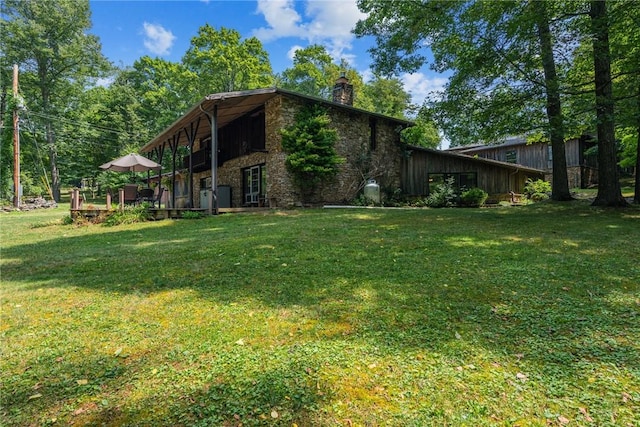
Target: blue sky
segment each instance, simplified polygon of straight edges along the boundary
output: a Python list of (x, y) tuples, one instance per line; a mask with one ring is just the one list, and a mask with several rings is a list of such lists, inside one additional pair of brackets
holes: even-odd
[[(215, 28), (225, 27), (235, 29), (244, 37), (256, 36), (268, 52), (274, 72), (280, 72), (292, 65), (291, 59), (295, 49), (316, 43), (325, 46), (328, 52), (337, 60), (344, 58), (366, 77), (370, 75), (371, 58), (367, 50), (373, 42), (372, 38), (358, 39), (350, 33), (356, 22), (365, 16), (357, 9), (355, 0), (193, 0), (171, 1), (147, 0), (90, 0), (93, 26), (91, 32), (100, 37), (104, 53), (115, 65), (128, 66), (142, 56), (160, 57), (177, 63), (189, 47), (190, 39), (196, 35), (199, 28), (207, 23)], [(440, 89), (447, 79), (425, 68), (416, 73), (399, 75), (405, 85), (405, 89), (412, 94), (414, 103), (421, 103), (428, 91)]]

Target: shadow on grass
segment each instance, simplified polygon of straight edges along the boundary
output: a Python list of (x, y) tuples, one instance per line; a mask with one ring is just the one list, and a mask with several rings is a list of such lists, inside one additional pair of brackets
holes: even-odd
[[(632, 212), (549, 206), (514, 210), (370, 212), (312, 212), (301, 215), (218, 217), (199, 221), (144, 225), (126, 230), (110, 229), (90, 235), (75, 235), (2, 250), (4, 258), (14, 260), (3, 265), (3, 279), (23, 283), (19, 289), (75, 287), (117, 295), (147, 296), (178, 289), (192, 290), (203, 300), (226, 306), (239, 303), (277, 309), (303, 308), (307, 317), (319, 326), (302, 338), (311, 342), (313, 333), (327, 340), (366, 343), (376, 347), (379, 354), (430, 352), (444, 354), (456, 365), (473, 358), (472, 349), (479, 346), (499, 356), (516, 355), (539, 367), (540, 376), (549, 371), (565, 379), (580, 373), (587, 364), (609, 364), (625, 370), (640, 365), (638, 348), (631, 338), (638, 335), (637, 299), (640, 270), (633, 254), (638, 254), (638, 223)], [(330, 394), (319, 392), (308, 369), (320, 369), (322, 362), (317, 360), (305, 363), (291, 363), (241, 378), (214, 365), (214, 375), (190, 390), (180, 390), (167, 405), (168, 415), (179, 413), (181, 425), (256, 422), (265, 418), (289, 423), (301, 420)], [(118, 414), (107, 408), (91, 415), (99, 423), (111, 419), (137, 420), (137, 414)], [(23, 402), (31, 391), (24, 387), (12, 393), (11, 402)], [(141, 414), (159, 404), (151, 399), (137, 403)], [(264, 411), (270, 407), (278, 417)]]

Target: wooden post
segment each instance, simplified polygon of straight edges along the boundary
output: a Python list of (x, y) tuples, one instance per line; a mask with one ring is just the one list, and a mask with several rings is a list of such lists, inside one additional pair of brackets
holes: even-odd
[(111, 210), (111, 206), (112, 202), (111, 197), (111, 193), (109, 192), (107, 192), (106, 197), (106, 208), (107, 210)]
[(124, 188), (121, 188), (117, 191), (119, 191), (119, 208), (122, 213), (124, 210)]
[[(19, 128), (19, 119), (18, 110), (19, 106), (15, 104), (13, 114), (13, 130), (14, 162), (13, 180), (14, 186), (14, 198), (13, 203), (16, 208), (20, 208), (20, 151)], [(13, 68), (13, 92), (14, 102), (17, 102), (18, 94), (18, 66), (16, 63)]]
[(81, 204), (80, 202), (80, 198), (79, 189), (75, 188), (72, 190), (71, 203), (72, 210), (76, 210), (80, 209)]

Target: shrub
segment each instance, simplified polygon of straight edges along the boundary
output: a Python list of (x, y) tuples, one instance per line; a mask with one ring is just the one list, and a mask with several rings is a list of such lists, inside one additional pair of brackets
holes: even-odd
[(447, 179), (441, 184), (437, 184), (426, 199), (427, 206), (436, 208), (443, 207), (450, 207), (454, 205), (456, 196), (455, 192), (454, 183), (454, 179), (455, 178), (451, 177)]
[(535, 181), (529, 178), (525, 184), (524, 193), (527, 198), (533, 201), (540, 201), (545, 200), (549, 198), (549, 194), (552, 190), (551, 185), (549, 182), (539, 179)]
[(186, 211), (182, 213), (181, 218), (184, 219), (200, 219), (204, 217), (204, 216), (201, 212), (195, 211)]
[(303, 200), (311, 196), (319, 184), (328, 180), (336, 175), (340, 164), (346, 160), (336, 154), (335, 143), (338, 139), (336, 130), (330, 127), (331, 120), (325, 109), (317, 106), (308, 106), (299, 111), (296, 115), (294, 124), (281, 130), (282, 140), (282, 146), (287, 155), (285, 161), (286, 166), (301, 193)]
[(473, 206), (475, 207), (483, 205), (488, 197), (488, 193), (483, 190), (479, 188), (472, 188), (461, 193), (460, 200), (462, 205), (467, 206)]
[(142, 206), (125, 207), (124, 211), (117, 210), (104, 221), (104, 226), (114, 226), (124, 224), (131, 224), (135, 223), (144, 222), (148, 220), (148, 213), (146, 207), (141, 205)]

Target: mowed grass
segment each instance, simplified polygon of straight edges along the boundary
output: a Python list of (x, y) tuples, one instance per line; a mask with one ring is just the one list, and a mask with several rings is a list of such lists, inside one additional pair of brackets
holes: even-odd
[(116, 227), (63, 225), (58, 220), (69, 213), (63, 209), (1, 216), (1, 333), (2, 340), (0, 425), (258, 426), (445, 426), (640, 425), (640, 211), (637, 207), (620, 210), (596, 209), (578, 201), (565, 204), (545, 203), (518, 208), (381, 210), (377, 209), (287, 211), (253, 214), (229, 214), (197, 220), (162, 221)]

